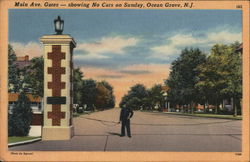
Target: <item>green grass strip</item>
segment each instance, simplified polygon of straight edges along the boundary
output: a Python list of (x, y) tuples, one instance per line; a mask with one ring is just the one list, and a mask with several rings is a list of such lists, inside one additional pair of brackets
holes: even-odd
[(13, 137), (8, 137), (8, 143), (14, 143), (24, 141), (35, 139), (40, 138), (40, 136), (36, 137), (32, 137), (26, 136), (22, 137), (12, 136)]
[(184, 113), (178, 113), (170, 112), (170, 114), (184, 115), (189, 116), (203, 117), (216, 118), (227, 119), (231, 119), (242, 120), (242, 116), (225, 115), (217, 114), (205, 114), (199, 113), (195, 114), (197, 113), (192, 114)]

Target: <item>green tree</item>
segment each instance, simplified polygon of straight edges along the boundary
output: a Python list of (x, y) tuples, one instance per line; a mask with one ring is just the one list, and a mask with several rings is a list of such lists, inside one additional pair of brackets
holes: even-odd
[(96, 95), (97, 92), (96, 89), (97, 84), (95, 80), (91, 79), (87, 79), (82, 81), (82, 89), (81, 87), (82, 97), (80, 103), (80, 105), (85, 105), (85, 104), (87, 105), (87, 109), (90, 110), (94, 111), (95, 107)]
[(233, 99), (233, 103), (234, 115), (237, 116), (239, 111), (240, 115), (241, 113), (241, 109), (242, 91), (242, 57), (241, 53), (237, 52), (237, 48), (239, 47), (239, 43), (237, 41), (229, 46), (230, 52), (228, 56), (228, 63), (227, 65), (228, 69), (228, 73), (226, 77), (227, 83), (227, 87), (222, 91), (225, 95), (226, 94)]
[(44, 91), (44, 60), (42, 56), (40, 57), (35, 57), (31, 59), (31, 64), (28, 66), (26, 72), (27, 70), (28, 75), (25, 75), (26, 79), (25, 81), (28, 85), (29, 89), (29, 92), (35, 97), (43, 97)]
[(148, 93), (144, 85), (140, 84), (135, 84), (137, 85), (132, 86), (129, 91), (127, 95), (123, 96), (123, 97), (119, 105), (121, 107), (122, 107), (126, 104), (127, 107), (130, 107), (136, 110), (143, 109), (145, 109), (145, 105), (144, 102), (146, 97), (147, 99)]
[(11, 92), (18, 92), (19, 89), (18, 84), (19, 86), (18, 81), (19, 83), (18, 78), (18, 70), (16, 64), (13, 63), (16, 61), (16, 55), (11, 45), (9, 43), (8, 48), (8, 91)]
[(224, 97), (221, 92), (222, 92), (222, 89), (226, 88), (225, 72), (223, 66), (225, 60), (226, 62), (225, 54), (229, 52), (226, 45), (216, 45), (211, 49), (211, 53), (207, 59), (205, 63), (201, 64), (197, 69), (202, 72), (199, 75), (199, 82), (197, 82), (196, 87), (199, 90), (200, 94), (203, 90), (206, 99), (209, 104), (216, 105), (216, 109), (215, 113), (217, 113), (222, 100)]
[(108, 92), (107, 97), (108, 95), (105, 106), (107, 108), (113, 108), (115, 105), (115, 97), (113, 93), (115, 93), (113, 91), (113, 87), (106, 81), (101, 81), (100, 83), (106, 88), (108, 89)]
[(79, 105), (82, 106), (86, 105), (88, 110), (92, 110), (92, 112), (95, 108), (101, 110), (108, 108), (113, 108), (115, 105), (115, 97), (113, 94), (113, 88), (108, 82), (104, 81), (98, 82), (92, 79), (83, 79), (84, 76), (82, 70), (81, 72), (80, 68), (76, 68), (73, 72), (74, 72), (73, 80), (74, 96), (74, 103)]
[(120, 109), (121, 108), (125, 106), (124, 105), (128, 102), (129, 98), (130, 98), (128, 94), (125, 94), (122, 98), (119, 104)]
[(105, 81), (100, 81), (102, 82), (98, 82), (97, 85), (96, 90), (97, 88), (96, 102), (96, 104), (95, 102), (97, 108), (102, 110), (110, 108), (113, 108), (115, 105), (115, 98), (113, 94), (113, 88), (109, 83)]
[(164, 98), (162, 88), (163, 87), (159, 84), (157, 84), (155, 85), (148, 90), (148, 97), (147, 97), (151, 104), (151, 109), (153, 109), (155, 105), (158, 105), (156, 104), (160, 105), (160, 110), (161, 108), (164, 104)]
[(30, 126), (32, 118), (32, 110), (30, 104), (30, 102), (28, 98), (25, 94), (25, 92), (21, 92), (18, 98), (16, 105), (13, 107), (12, 114), (9, 121), (10, 121), (9, 125), (10, 129), (9, 128), (10, 135), (17, 136), (26, 136), (29, 134)]
[(139, 108), (141, 108), (143, 106), (142, 101), (142, 99), (140, 99), (137, 97), (133, 97), (129, 99), (126, 103), (126, 107), (128, 107), (134, 110), (139, 110)]
[[(18, 67), (16, 63), (15, 64), (16, 58), (17, 58), (13, 49), (11, 45), (9, 45), (8, 48), (8, 85), (8, 91), (14, 93), (19, 93), (24, 90), (26, 91), (30, 91), (30, 89), (29, 82), (31, 78), (30, 79), (29, 72), (32, 70), (29, 70), (29, 66), (23, 67), (22, 68)], [(33, 88), (32, 85), (31, 87)]]
[(74, 104), (81, 104), (82, 95), (82, 91), (80, 90), (82, 90), (83, 80), (84, 75), (82, 71), (81, 72), (80, 68), (75, 68), (77, 69), (73, 69), (73, 100)]
[(133, 86), (132, 86), (129, 92), (129, 95), (133, 97), (139, 97), (137, 98), (142, 99), (146, 97), (147, 97), (147, 92), (146, 87), (142, 84), (137, 84)]
[(199, 91), (204, 93), (205, 99), (209, 104), (216, 105), (216, 112), (217, 114), (220, 105), (224, 99), (229, 99), (233, 98), (234, 104), (233, 106), (235, 111), (235, 115), (237, 115), (237, 107), (240, 107), (240, 103), (242, 95), (242, 61), (241, 54), (237, 53), (236, 50), (240, 43), (236, 42), (236, 43), (229, 45), (217, 44), (212, 47), (211, 52), (205, 63), (200, 65), (197, 69), (201, 72), (199, 75), (199, 81), (196, 85), (196, 87)]
[(101, 83), (99, 82), (97, 83), (96, 92), (96, 99), (95, 104), (97, 109), (101, 110), (105, 110), (103, 109), (107, 108), (107, 103), (109, 96), (110, 91)]
[(177, 105), (183, 105), (187, 106), (192, 109), (189, 111), (193, 113), (193, 109), (195, 102), (197, 102), (199, 98), (199, 95), (197, 95), (197, 91), (195, 88), (196, 83), (198, 82), (197, 77), (199, 73), (200, 72), (196, 69), (200, 64), (204, 63), (206, 59), (206, 55), (199, 50), (198, 48), (194, 49), (193, 48), (187, 49), (187, 48), (183, 50), (182, 50), (181, 54), (172, 64), (171, 71), (169, 77), (166, 81), (165, 83), (170, 89), (168, 92), (168, 99), (172, 104)]

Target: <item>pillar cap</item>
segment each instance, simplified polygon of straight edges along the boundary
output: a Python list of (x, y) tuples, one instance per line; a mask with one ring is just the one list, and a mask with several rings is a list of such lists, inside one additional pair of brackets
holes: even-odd
[(43, 44), (69, 44), (73, 45), (73, 49), (74, 48), (76, 47), (76, 43), (74, 39), (69, 35), (45, 35), (41, 37), (40, 40)]

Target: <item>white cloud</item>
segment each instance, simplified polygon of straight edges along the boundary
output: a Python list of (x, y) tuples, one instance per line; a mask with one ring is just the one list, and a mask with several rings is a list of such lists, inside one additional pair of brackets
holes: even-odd
[(174, 44), (168, 44), (170, 45), (157, 46), (150, 49), (154, 51), (154, 54), (149, 57), (158, 58), (163, 58), (163, 55), (165, 59), (168, 59), (171, 55), (176, 54), (179, 52), (179, 51)]
[(30, 59), (34, 57), (38, 57), (43, 55), (42, 45), (39, 43), (33, 42), (29, 42), (26, 44), (18, 42), (13, 42), (9, 43), (11, 44), (17, 56), (22, 56), (29, 55), (29, 57)]
[(169, 38), (170, 42), (171, 41), (172, 46), (187, 46), (199, 43), (201, 41), (196, 38), (192, 36), (194, 35), (190, 34), (177, 34)]
[(170, 56), (174, 53), (180, 52), (179, 51), (174, 44), (170, 44), (168, 45), (158, 46), (151, 48), (153, 51), (156, 51), (156, 53), (164, 53), (166, 57), (167, 56)]
[(212, 32), (207, 34), (207, 37), (210, 42), (228, 43), (231, 43), (235, 41), (240, 41), (241, 43), (242, 39), (242, 34), (240, 33), (233, 33), (227, 30), (223, 31), (217, 32)]
[(93, 55), (89, 54), (87, 55), (83, 55), (77, 54), (79, 55), (74, 55), (73, 54), (74, 60), (79, 60), (83, 59), (87, 60), (92, 59), (105, 59), (110, 57), (104, 55), (100, 55), (94, 54), (96, 55), (92, 54)]
[(206, 33), (203, 37), (199, 37), (193, 34), (189, 33), (188, 34), (184, 33), (179, 33), (172, 36), (166, 39), (167, 43), (159, 46), (152, 47), (151, 49), (153, 52), (151, 56), (150, 57), (154, 58), (169, 59), (170, 56), (176, 55), (180, 54), (181, 50), (185, 48), (186, 47), (196, 47), (207, 50), (205, 49), (211, 48), (211, 46), (217, 43), (221, 43), (225, 44), (232, 43), (235, 41), (239, 41), (240, 42), (242, 41), (242, 37), (241, 33), (236, 33), (229, 30), (220, 30), (222, 31), (214, 32), (216, 31)]
[(86, 43), (78, 44), (77, 48), (75, 49), (79, 50), (83, 50), (87, 52), (87, 54), (83, 55), (79, 55), (75, 58), (85, 58), (83, 59), (90, 58), (109, 58), (103, 54), (107, 53), (124, 54), (124, 49), (125, 47), (134, 46), (137, 44), (138, 40), (139, 39), (133, 38), (135, 37), (125, 38), (120, 36), (116, 36), (114, 37), (104, 37), (100, 40), (92, 43)]

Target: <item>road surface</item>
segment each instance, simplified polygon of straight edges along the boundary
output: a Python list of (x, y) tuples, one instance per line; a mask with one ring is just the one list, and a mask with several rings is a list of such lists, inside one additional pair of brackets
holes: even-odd
[(120, 129), (121, 125), (117, 124), (119, 118), (120, 108), (114, 108), (116, 109), (107, 110), (100, 112), (92, 113), (88, 115), (83, 115), (74, 119), (75, 135), (71, 140), (63, 141), (40, 141), (35, 143), (12, 147), (8, 148), (11, 150), (34, 151), (172, 151), (176, 152), (180, 151), (205, 152), (241, 152), (241, 120), (218, 119), (176, 115), (160, 113), (135, 111), (131, 123), (132, 138), (124, 137), (120, 137)]

